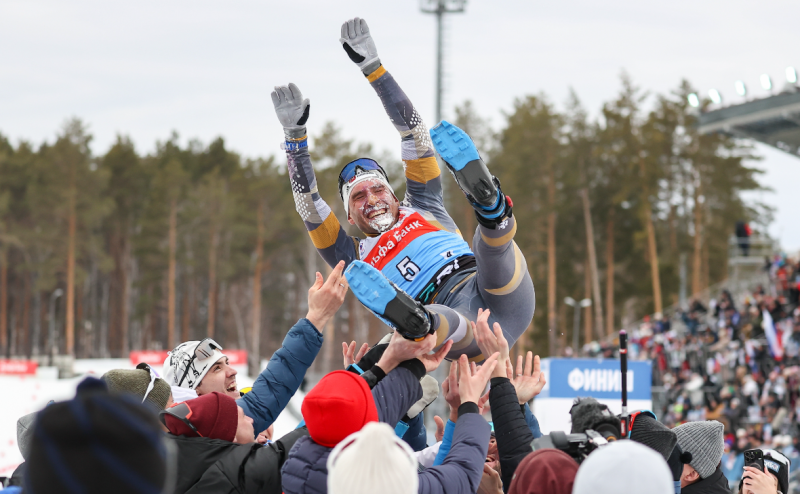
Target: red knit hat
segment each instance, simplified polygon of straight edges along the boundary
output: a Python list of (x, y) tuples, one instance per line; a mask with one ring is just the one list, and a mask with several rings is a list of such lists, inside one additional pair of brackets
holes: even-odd
[(311, 438), (320, 445), (332, 448), (349, 435), (362, 429), (367, 422), (378, 422), (378, 413), (369, 387), (364, 379), (351, 372), (340, 370), (327, 374), (319, 382), (305, 397), (301, 409)]
[(515, 472), (508, 490), (508, 494), (571, 494), (578, 469), (578, 463), (564, 452), (556, 449), (541, 449), (527, 455), (519, 464)]
[[(220, 439), (232, 442), (236, 434), (238, 423), (238, 406), (233, 398), (218, 392), (213, 392), (182, 403), (189, 407), (190, 413), (187, 418), (202, 437), (216, 439)], [(165, 423), (170, 432), (175, 435), (192, 437), (197, 435), (189, 426), (180, 419), (168, 414), (164, 414)]]

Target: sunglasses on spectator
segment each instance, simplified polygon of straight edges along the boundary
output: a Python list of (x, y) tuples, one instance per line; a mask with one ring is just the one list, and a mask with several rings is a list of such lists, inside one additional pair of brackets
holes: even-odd
[(150, 377), (150, 381), (147, 388), (141, 403), (144, 403), (150, 393), (154, 388), (155, 380), (159, 377), (151, 367), (146, 363), (141, 363), (136, 366), (136, 369), (145, 370), (149, 371)]
[(658, 420), (656, 414), (649, 410), (638, 410), (629, 414), (629, 425), (627, 433), (627, 438), (630, 438), (632, 429), (633, 429), (636, 418), (642, 415), (651, 416), (654, 420)]
[(194, 351), (192, 356), (186, 364), (185, 370), (181, 378), (178, 383), (179, 388), (187, 376), (192, 364), (196, 358), (207, 358), (213, 355), (214, 350), (223, 350), (222, 346), (210, 338), (205, 338), (199, 342)]
[(190, 419), (193, 415), (191, 408), (187, 402), (183, 402), (176, 404), (171, 407), (164, 410), (159, 413), (159, 419), (166, 428), (166, 416), (169, 415), (174, 417), (186, 424), (190, 429), (200, 437), (203, 437), (191, 422)]

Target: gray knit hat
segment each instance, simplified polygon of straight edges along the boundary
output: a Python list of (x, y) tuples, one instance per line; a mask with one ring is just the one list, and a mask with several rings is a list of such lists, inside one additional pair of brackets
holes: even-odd
[(163, 378), (156, 378), (154, 382), (153, 388), (145, 399), (145, 394), (151, 379), (151, 374), (145, 369), (136, 369), (132, 370), (122, 369), (117, 369), (107, 372), (102, 376), (102, 380), (106, 382), (109, 390), (113, 393), (127, 393), (135, 395), (141, 401), (144, 399), (143, 403), (152, 405), (159, 411), (165, 409), (171, 393), (170, 385)]
[(722, 457), (724, 446), (724, 427), (722, 423), (714, 420), (707, 421), (688, 422), (677, 427), (674, 430), (678, 438), (678, 443), (683, 450), (691, 453), (692, 459), (689, 463), (698, 473), (704, 479), (713, 474)]
[(35, 418), (38, 412), (33, 412), (19, 418), (17, 422), (17, 444), (22, 457), (27, 461), (33, 434)]

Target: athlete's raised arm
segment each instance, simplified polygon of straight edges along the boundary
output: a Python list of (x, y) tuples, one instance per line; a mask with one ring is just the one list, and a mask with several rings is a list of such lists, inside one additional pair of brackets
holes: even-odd
[(326, 202), (320, 196), (308, 148), (307, 134), (305, 125), (309, 117), (310, 103), (309, 99), (304, 99), (298, 87), (291, 82), (289, 86), (277, 86), (271, 95), (277, 116), (283, 126), (285, 135), (285, 147), (288, 163), (288, 172), (297, 211), (303, 220), (313, 243), (324, 260), (333, 268), (342, 259), (348, 264), (353, 260), (358, 258), (357, 239), (348, 236)]
[[(405, 172), (407, 183), (406, 199), (412, 207), (424, 209), (433, 213), (443, 224), (452, 222), (444, 209), (442, 197), (441, 175), (426, 126), (411, 102), (392, 76), (382, 65), (365, 19), (355, 18), (342, 24), (340, 42), (350, 58), (360, 69), (380, 98), (387, 114), (401, 137), (401, 159), (406, 163)], [(449, 224), (446, 229), (451, 229)]]

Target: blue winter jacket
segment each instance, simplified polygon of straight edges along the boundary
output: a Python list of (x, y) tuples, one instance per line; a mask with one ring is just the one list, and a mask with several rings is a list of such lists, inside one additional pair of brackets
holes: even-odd
[[(332, 449), (315, 443), (309, 435), (297, 441), (291, 450), (281, 470), (283, 490), (285, 494), (327, 494), (327, 459)], [(395, 426), (412, 405), (422, 397), (422, 388), (419, 381), (425, 373), (424, 365), (416, 359), (415, 364), (397, 368), (389, 373), (373, 387), (372, 394), (377, 409), (379, 421)]]
[(265, 370), (261, 373), (252, 386), (252, 390), (237, 400), (237, 405), (241, 407), (246, 415), (252, 418), (254, 430), (257, 434), (267, 429), (286, 406), (299, 387), (309, 367), (317, 356), (323, 341), (322, 335), (311, 322), (303, 318), (294, 325), (287, 334), (280, 349), (274, 353)]

